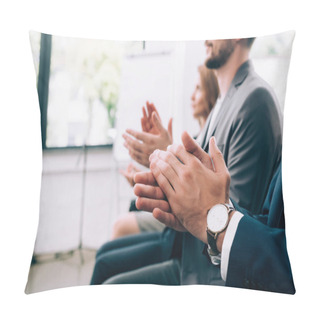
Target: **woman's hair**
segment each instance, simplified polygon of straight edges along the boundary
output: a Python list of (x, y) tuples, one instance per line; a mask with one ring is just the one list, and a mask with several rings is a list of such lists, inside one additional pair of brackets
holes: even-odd
[(199, 73), (200, 77), (201, 86), (202, 86), (205, 96), (206, 100), (207, 100), (209, 109), (208, 110), (208, 115), (214, 106), (219, 96), (220, 91), (219, 88), (217, 78), (213, 69), (209, 69), (204, 65), (200, 65), (198, 68)]

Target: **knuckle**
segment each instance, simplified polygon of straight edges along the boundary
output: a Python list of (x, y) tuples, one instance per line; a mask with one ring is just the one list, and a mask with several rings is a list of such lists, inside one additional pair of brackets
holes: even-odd
[(140, 151), (143, 149), (141, 143), (140, 143), (136, 141), (135, 141), (133, 145), (133, 148), (134, 146), (135, 150)]
[(231, 176), (230, 178), (230, 173), (227, 171), (222, 174), (223, 182), (224, 185), (227, 186), (230, 184)]
[(191, 172), (188, 170), (184, 170), (182, 174), (183, 181), (184, 180), (189, 180), (191, 177)]
[(196, 168), (197, 167), (199, 163), (196, 158), (191, 158), (190, 161), (190, 165), (192, 168)]
[(154, 137), (151, 137), (148, 139), (148, 143), (154, 145), (155, 144), (155, 140)]
[(217, 157), (221, 158), (222, 159), (223, 159), (223, 155), (221, 151), (219, 149), (217, 152)]
[(172, 154), (168, 152), (164, 152), (163, 155), (163, 159), (168, 162), (169, 161), (170, 161)]
[(141, 161), (142, 160), (140, 155), (138, 153), (134, 153), (134, 158)]
[(181, 153), (183, 150), (183, 149), (182, 145), (177, 145), (176, 148), (175, 147), (177, 153)]
[(168, 163), (164, 161), (162, 161), (160, 162), (161, 168), (162, 170), (166, 172), (167, 171), (168, 171), (170, 167)]
[(157, 199), (163, 199), (163, 193), (159, 187), (157, 188), (155, 188), (155, 195)]
[(156, 178), (160, 175), (160, 171), (156, 163), (152, 162), (150, 165), (150, 168), (152, 173), (155, 178)]
[(167, 151), (172, 152), (173, 152), (174, 145), (172, 144), (171, 144), (167, 146)]
[(175, 154), (176, 152), (177, 154), (177, 149), (178, 145), (176, 144), (172, 144), (168, 147), (168, 151), (170, 151), (170, 152)]
[(159, 187), (162, 189), (166, 188), (165, 187), (165, 184), (163, 180), (159, 180), (158, 183)]

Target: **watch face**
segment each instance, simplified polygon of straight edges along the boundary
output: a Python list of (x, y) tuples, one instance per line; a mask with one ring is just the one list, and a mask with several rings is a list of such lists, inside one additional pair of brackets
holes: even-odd
[(225, 205), (219, 204), (211, 208), (208, 213), (207, 218), (207, 223), (209, 230), (215, 233), (223, 230), (227, 224), (228, 220), (228, 210)]

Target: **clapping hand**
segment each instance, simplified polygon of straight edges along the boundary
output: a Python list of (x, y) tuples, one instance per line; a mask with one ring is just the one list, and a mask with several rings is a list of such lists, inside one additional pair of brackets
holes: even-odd
[(153, 151), (157, 149), (166, 150), (167, 146), (172, 143), (172, 118), (169, 120), (168, 129), (165, 129), (162, 124), (158, 113), (154, 105), (147, 102), (147, 111), (143, 107), (143, 116), (141, 120), (142, 132), (136, 131), (131, 129), (127, 129), (123, 135), (124, 141), (125, 139), (124, 146), (127, 148), (132, 159), (145, 166), (149, 168), (149, 158)]
[(152, 208), (154, 217), (168, 226), (181, 231), (183, 229), (188, 231), (206, 243), (206, 216), (209, 209), (214, 205), (218, 203), (225, 203), (229, 198), (229, 192), (230, 176), (221, 153), (217, 147), (214, 138), (210, 138), (210, 156), (202, 150), (198, 144), (185, 132), (182, 136), (183, 145), (174, 145), (169, 147), (167, 151), (156, 150), (150, 157), (150, 165), (151, 173), (139, 174), (135, 174), (136, 184), (134, 191), (138, 197), (137, 202), (137, 206), (144, 211), (146, 207), (150, 212)]
[(134, 176), (137, 172), (140, 172), (140, 170), (131, 163), (127, 166), (126, 170), (120, 170), (120, 172), (127, 180), (129, 184), (133, 187), (135, 185)]

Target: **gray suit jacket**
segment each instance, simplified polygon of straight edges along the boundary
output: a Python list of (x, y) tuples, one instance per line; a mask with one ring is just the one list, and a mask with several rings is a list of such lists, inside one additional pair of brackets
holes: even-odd
[[(251, 62), (247, 61), (238, 70), (232, 82), (215, 121), (212, 132), (207, 132), (202, 142), (202, 148), (208, 152), (208, 144), (210, 137), (214, 135), (218, 146), (222, 153), (231, 176), (230, 197), (242, 207), (251, 212), (260, 213), (270, 182), (281, 159), (282, 141), (282, 118), (277, 100), (270, 86), (255, 73)], [(184, 233), (183, 238), (183, 245), (181, 265), (181, 284), (219, 284), (220, 274), (219, 268), (213, 266), (209, 260), (203, 253), (204, 244), (189, 233)], [(207, 130), (211, 117), (209, 117), (203, 130)]]

